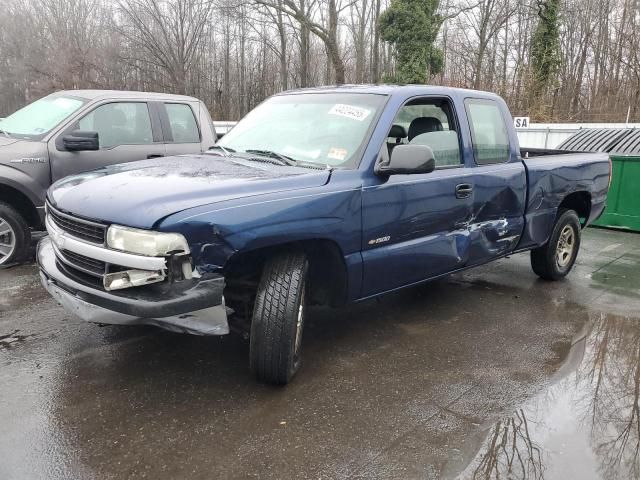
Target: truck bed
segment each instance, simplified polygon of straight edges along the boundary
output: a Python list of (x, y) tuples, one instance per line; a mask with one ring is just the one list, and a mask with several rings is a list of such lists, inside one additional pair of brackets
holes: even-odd
[(546, 149), (521, 149), (523, 161), (526, 170), (528, 189), (528, 194), (525, 217), (526, 230), (519, 247), (524, 248), (544, 244), (547, 240), (546, 236), (550, 231), (562, 202), (572, 201), (571, 207), (582, 213), (581, 218), (584, 227), (588, 226), (600, 216), (605, 209), (611, 169), (609, 155), (602, 153), (580, 153)]

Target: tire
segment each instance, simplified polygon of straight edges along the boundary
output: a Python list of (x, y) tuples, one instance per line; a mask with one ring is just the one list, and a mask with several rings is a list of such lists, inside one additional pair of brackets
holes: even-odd
[(531, 251), (531, 265), (534, 272), (540, 277), (546, 280), (555, 281), (562, 279), (570, 272), (576, 260), (580, 246), (581, 234), (581, 227), (578, 215), (574, 210), (561, 209), (558, 213), (556, 221), (550, 238), (547, 244)]
[(308, 268), (308, 261), (304, 253), (287, 253), (275, 256), (267, 260), (258, 286), (250, 332), (250, 366), (253, 373), (259, 381), (279, 385), (287, 384), (294, 376), (300, 365), (300, 349), (306, 309), (306, 279)]
[(0, 202), (0, 267), (10, 265), (20, 261), (25, 258), (31, 243), (31, 233), (28, 225), (20, 213), (8, 204)]

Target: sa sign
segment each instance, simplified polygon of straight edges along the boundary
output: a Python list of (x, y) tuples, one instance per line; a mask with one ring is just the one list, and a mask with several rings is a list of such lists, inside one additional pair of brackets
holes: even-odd
[(514, 120), (514, 124), (515, 128), (528, 128), (530, 124), (530, 117), (515, 117)]

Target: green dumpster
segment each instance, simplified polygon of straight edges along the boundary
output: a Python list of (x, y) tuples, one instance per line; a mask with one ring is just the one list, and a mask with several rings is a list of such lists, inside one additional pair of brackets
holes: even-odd
[(612, 181), (607, 200), (607, 209), (594, 225), (604, 227), (625, 229), (640, 232), (640, 128), (602, 128), (600, 129), (582, 129), (559, 145), (557, 149), (584, 152), (604, 152), (609, 153), (612, 163)]
[(615, 228), (623, 228), (640, 232), (640, 156), (611, 156), (613, 168), (612, 181), (607, 200), (607, 208), (604, 214), (593, 225)]

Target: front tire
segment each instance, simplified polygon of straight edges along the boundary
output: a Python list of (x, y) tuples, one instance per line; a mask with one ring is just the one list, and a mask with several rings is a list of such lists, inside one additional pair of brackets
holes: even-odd
[(304, 253), (287, 253), (277, 255), (267, 260), (258, 287), (251, 326), (250, 341), (250, 368), (258, 380), (267, 383), (281, 385), (287, 384), (294, 376), (300, 365), (300, 350), (306, 310), (306, 280), (308, 268), (308, 261)]
[(547, 244), (543, 246), (531, 251), (531, 263), (533, 271), (540, 277), (546, 280), (555, 281), (565, 277), (571, 270), (576, 260), (580, 245), (581, 237), (581, 225), (576, 211), (563, 209), (559, 211), (555, 225), (550, 238)]
[(9, 265), (20, 261), (25, 258), (31, 242), (31, 235), (29, 227), (27, 223), (24, 219), (14, 208), (7, 204), (0, 202), (0, 267)]

